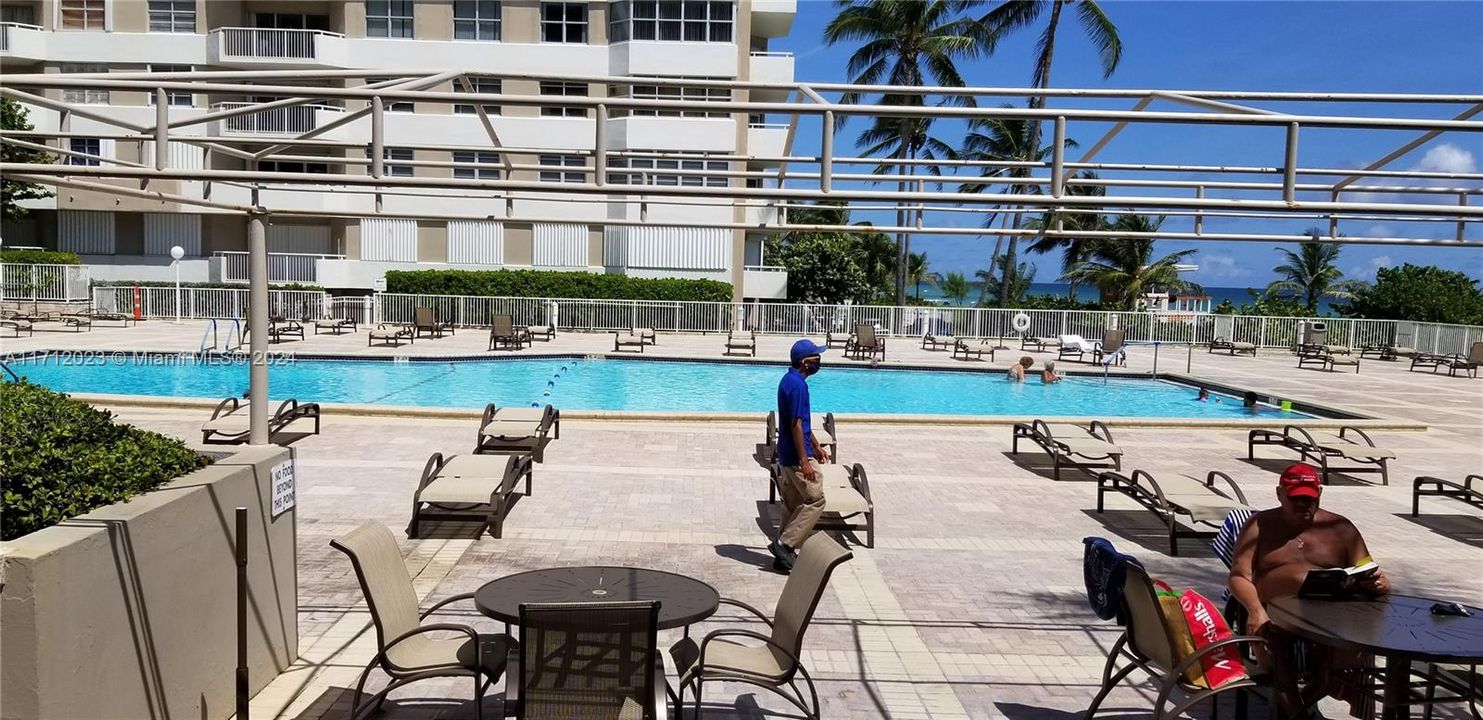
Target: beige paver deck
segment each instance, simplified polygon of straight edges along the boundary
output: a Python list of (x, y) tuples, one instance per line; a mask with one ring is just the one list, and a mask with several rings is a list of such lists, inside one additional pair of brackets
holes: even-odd
[[(816, 675), (826, 718), (993, 718), (1063, 720), (1079, 717), (1093, 694), (1116, 626), (1095, 620), (1085, 604), (1080, 561), (1083, 536), (1104, 535), (1143, 560), (1156, 576), (1218, 596), (1225, 571), (1201, 541), (1184, 541), (1179, 559), (1165, 555), (1161, 525), (1132, 503), (1112, 500), (1107, 514), (1095, 514), (1095, 484), (1073, 472), (1054, 482), (1033, 453), (1010, 458), (1008, 428), (848, 424), (840, 427), (840, 456), (868, 467), (879, 518), (877, 548), (854, 546), (855, 558), (839, 570), (805, 644), (805, 659)], [(566, 564), (640, 565), (691, 574), (740, 599), (770, 611), (784, 579), (763, 568), (775, 510), (766, 506), (766, 476), (755, 460), (760, 423), (569, 421), (536, 474), (534, 494), (515, 503), (501, 540), (450, 531), (447, 538), (401, 541), (420, 594), (428, 603), (519, 570)], [(1234, 385), (1346, 405), (1429, 424), (1428, 432), (1380, 433), (1375, 441), (1398, 452), (1389, 488), (1340, 480), (1325, 492), (1325, 506), (1353, 518), (1399, 591), (1483, 603), (1483, 517), (1455, 501), (1429, 500), (1420, 519), (1409, 519), (1409, 480), (1420, 473), (1456, 477), (1483, 469), (1483, 381), (1407, 373), (1404, 364), (1365, 360), (1359, 375), (1296, 369), (1289, 353), (1233, 358), (1198, 351), (1190, 371)], [(300, 483), (298, 499), (301, 662), (254, 699), (254, 717), (344, 718), (355, 676), (374, 651), (364, 604), (347, 562), (326, 542), (368, 518), (405, 529), (413, 484), (430, 451), (461, 452), (473, 447), (475, 422), (381, 417), (327, 417), (323, 435), (296, 441)], [(1130, 466), (1171, 474), (1228, 471), (1258, 504), (1270, 504), (1275, 475), (1291, 456), (1269, 450), (1247, 463), (1243, 433), (1235, 430), (1115, 429)], [(0, 340), (3, 351), (49, 348), (196, 350), (202, 326), (147, 322), (139, 327)], [(385, 718), (471, 718), (468, 682), (427, 681), (394, 694)], [(468, 332), (397, 349), (365, 348), (365, 330), (357, 334), (274, 345), (275, 350), (385, 354), (484, 353), (484, 333)], [(770, 696), (742, 686), (707, 687), (707, 717), (761, 718), (787, 707)], [(203, 415), (200, 411), (125, 407), (123, 419), (195, 441)], [(724, 336), (663, 336), (647, 354), (719, 356)], [(611, 350), (611, 335), (564, 334), (536, 351), (587, 353)], [(1107, 705), (1110, 717), (1147, 717), (1151, 692), (1143, 688), (1116, 692)], [(960, 364), (893, 339), (889, 362)], [(792, 337), (759, 336), (759, 357), (780, 358)], [(1183, 348), (1161, 348), (1160, 369), (1185, 370)], [(492, 630), (497, 626), (465, 607), (446, 617)], [(698, 630), (746, 623), (725, 610)], [(1151, 366), (1151, 351), (1139, 349), (1129, 361), (1135, 371)], [(1021, 352), (1001, 352), (995, 367), (1004, 367)], [(497, 692), (486, 700), (486, 710), (498, 710)]]

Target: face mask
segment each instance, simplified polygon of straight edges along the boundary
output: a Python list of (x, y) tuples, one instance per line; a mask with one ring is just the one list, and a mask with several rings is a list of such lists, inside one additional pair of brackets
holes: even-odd
[(820, 368), (820, 363), (817, 361), (807, 361), (802, 364), (800, 371), (806, 377), (816, 374)]

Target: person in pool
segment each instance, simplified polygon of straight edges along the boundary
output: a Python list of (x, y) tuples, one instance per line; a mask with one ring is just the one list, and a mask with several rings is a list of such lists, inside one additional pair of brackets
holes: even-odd
[(1041, 374), (1042, 384), (1052, 384), (1063, 380), (1055, 371), (1055, 362), (1047, 360)]
[(1258, 404), (1258, 395), (1253, 391), (1246, 391), (1243, 397), (1243, 407), (1248, 413), (1255, 414), (1259, 412), (1260, 408)]
[(1033, 364), (1033, 359), (1028, 356), (1024, 356), (1015, 364), (1010, 366), (1007, 375), (1010, 382), (1023, 382), (1026, 378), (1026, 372)]
[(1209, 402), (1209, 392), (1207, 388), (1201, 387), (1198, 392), (1197, 401), (1202, 402)]

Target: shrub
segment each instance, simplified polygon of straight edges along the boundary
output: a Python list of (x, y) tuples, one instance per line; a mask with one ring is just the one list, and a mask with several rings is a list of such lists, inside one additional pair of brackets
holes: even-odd
[(1103, 309), (1101, 304), (1096, 302), (1085, 302), (1060, 295), (1039, 294), (1025, 296), (1017, 303), (1012, 303), (1013, 307), (1020, 309), (1035, 310), (1099, 310)]
[(1407, 263), (1402, 266), (1382, 268), (1377, 271), (1375, 283), (1357, 290), (1350, 304), (1336, 308), (1343, 316), (1374, 319), (1390, 319), (1461, 324), (1483, 324), (1483, 290), (1479, 289), (1478, 282), (1462, 272), (1447, 270), (1434, 266), (1420, 266)]
[(114, 421), (112, 414), (37, 385), (22, 381), (0, 383), (0, 472), (0, 539), (8, 540), (50, 526), (105, 505), (120, 502), (208, 464), (209, 460), (175, 439)]
[(595, 273), (528, 270), (467, 271), (463, 270), (427, 270), (423, 271), (390, 271), (386, 273), (388, 293), (439, 295), (637, 300), (729, 302), (731, 298), (731, 284), (712, 280), (667, 278), (655, 279)]
[(0, 263), (17, 264), (53, 264), (76, 265), (81, 264), (80, 258), (76, 253), (68, 252), (44, 250), (5, 250), (0, 252)]

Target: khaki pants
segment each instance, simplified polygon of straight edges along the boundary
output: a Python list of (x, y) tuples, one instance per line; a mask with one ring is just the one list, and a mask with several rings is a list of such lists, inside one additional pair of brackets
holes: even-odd
[(786, 466), (782, 468), (783, 478), (780, 489), (785, 508), (781, 519), (780, 542), (796, 551), (811, 536), (814, 526), (824, 511), (825, 503), (824, 489), (818, 479), (810, 480), (804, 475), (800, 466)]

